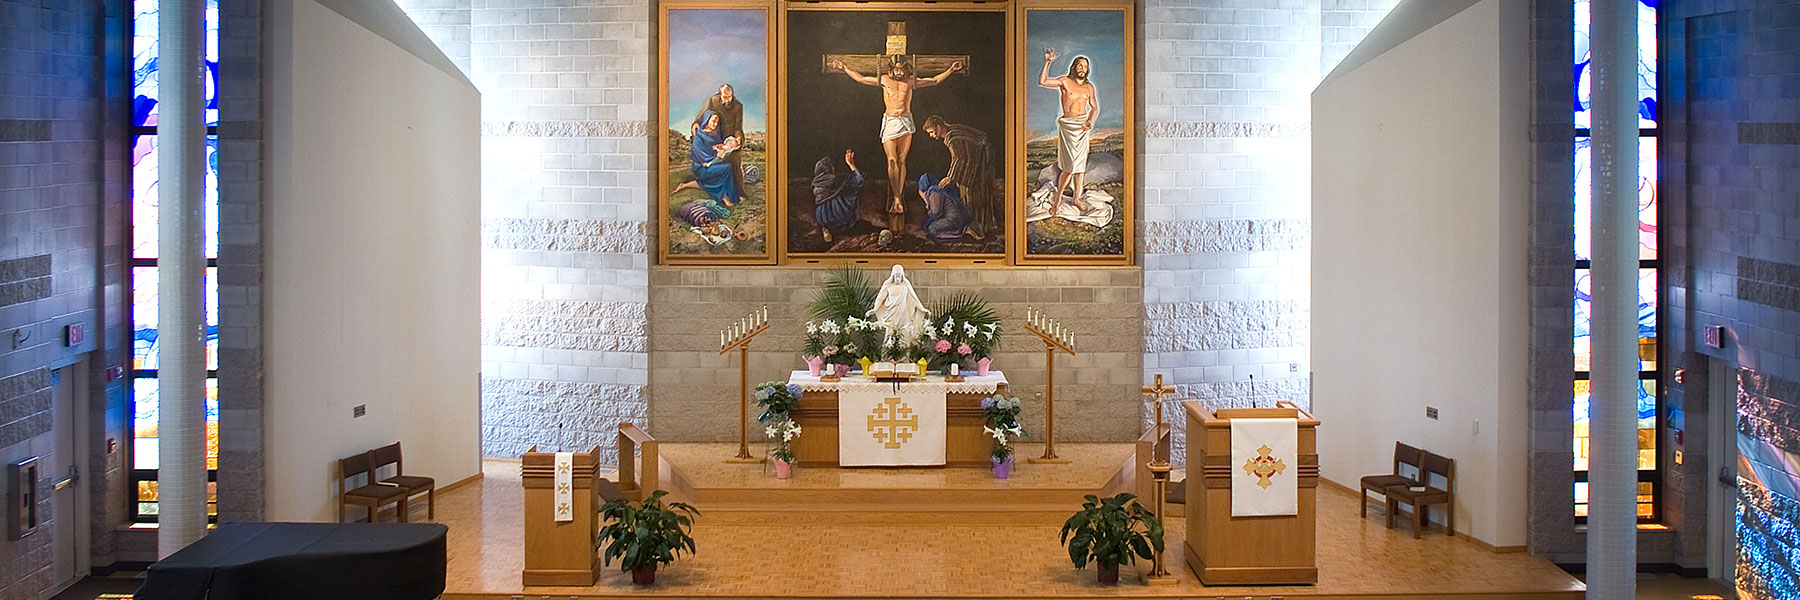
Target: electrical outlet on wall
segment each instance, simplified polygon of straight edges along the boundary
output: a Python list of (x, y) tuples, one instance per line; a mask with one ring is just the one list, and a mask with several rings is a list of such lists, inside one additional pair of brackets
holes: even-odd
[(353, 418), (359, 418), (365, 416), (366, 412), (366, 404), (360, 404), (353, 407)]
[(1426, 417), (1434, 420), (1438, 419), (1438, 409), (1435, 407), (1427, 406), (1425, 410)]

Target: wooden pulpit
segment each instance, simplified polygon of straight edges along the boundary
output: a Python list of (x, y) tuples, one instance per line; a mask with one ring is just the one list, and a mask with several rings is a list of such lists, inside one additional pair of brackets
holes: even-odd
[[(1184, 546), (1185, 561), (1205, 585), (1292, 585), (1317, 583), (1315, 511), (1319, 469), (1316, 441), (1317, 418), (1289, 403), (1281, 403), (1275, 408), (1220, 409), (1216, 414), (1193, 401), (1183, 402), (1187, 428), (1186, 535)], [(1289, 516), (1233, 517), (1232, 512), (1232, 472), (1242, 466), (1232, 464), (1231, 420), (1235, 418), (1297, 418), (1297, 467), (1294, 471), (1298, 488), (1298, 514)]]
[(521, 474), (524, 491), (524, 567), (522, 575), (523, 586), (591, 586), (597, 581), (602, 565), (594, 546), (598, 528), (598, 446), (587, 452), (574, 453), (572, 459), (572, 521), (555, 521), (555, 453), (537, 452), (534, 446), (522, 455)]

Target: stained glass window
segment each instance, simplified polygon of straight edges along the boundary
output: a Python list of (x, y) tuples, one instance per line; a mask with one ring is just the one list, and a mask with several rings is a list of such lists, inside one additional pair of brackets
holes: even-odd
[[(158, 249), (158, 57), (159, 51), (158, 18), (159, 0), (134, 0), (133, 69), (132, 209), (130, 223), (133, 353), (133, 442), (131, 446), (132, 479), (137, 521), (154, 521), (157, 514), (157, 496), (159, 388), (158, 304), (159, 294)], [(205, 13), (206, 119), (208, 128), (204, 190), (205, 230), (204, 252), (210, 265), (215, 264), (218, 250), (218, 139), (215, 131), (218, 120), (218, 0), (207, 0)], [(205, 351), (209, 376), (206, 381), (207, 459), (209, 479), (216, 478), (218, 426), (217, 383), (218, 348), (217, 267), (207, 267), (204, 280), (207, 333)], [(209, 514), (216, 514), (213, 484), (209, 483)]]
[[(1637, 512), (1642, 521), (1655, 521), (1660, 484), (1657, 444), (1660, 429), (1658, 328), (1659, 322), (1658, 188), (1657, 21), (1657, 0), (1638, 0), (1638, 53), (1637, 66), (1639, 133), (1639, 274), (1638, 323), (1639, 390), (1637, 399), (1639, 488)], [(1574, 4), (1574, 62), (1573, 66), (1575, 146), (1573, 191), (1575, 266), (1573, 351), (1575, 366), (1573, 405), (1574, 433), (1575, 515), (1583, 520), (1587, 514), (1589, 445), (1589, 374), (1591, 359), (1590, 267), (1592, 202), (1591, 91), (1590, 1), (1578, 0)]]

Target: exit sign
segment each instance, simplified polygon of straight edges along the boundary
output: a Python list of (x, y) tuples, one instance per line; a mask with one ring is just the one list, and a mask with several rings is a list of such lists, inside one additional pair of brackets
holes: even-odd
[(65, 346), (72, 347), (79, 345), (84, 341), (85, 337), (84, 325), (80, 323), (74, 323), (65, 326)]

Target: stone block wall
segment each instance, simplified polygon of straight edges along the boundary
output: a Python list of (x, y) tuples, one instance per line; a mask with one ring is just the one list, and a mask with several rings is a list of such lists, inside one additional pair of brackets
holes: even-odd
[[(1747, 561), (1746, 556), (1792, 550), (1792, 541), (1769, 535), (1763, 524), (1792, 520), (1800, 501), (1791, 492), (1800, 482), (1800, 471), (1765, 457), (1796, 450), (1800, 371), (1800, 207), (1793, 202), (1793, 191), (1800, 182), (1800, 72), (1800, 46), (1787, 42), (1800, 32), (1800, 6), (1773, 0), (1725, 0), (1671, 3), (1664, 8), (1663, 122), (1661, 188), (1665, 293), (1665, 421), (1670, 425), (1662, 438), (1667, 511), (1687, 519), (1674, 559), (1686, 565), (1704, 565), (1707, 490), (1716, 482), (1706, 454), (1711, 435), (1736, 415), (1737, 437), (1724, 445), (1759, 450), (1740, 461), (1738, 494), (1751, 523), (1740, 539), (1739, 574), (1753, 598), (1773, 598), (1792, 593), (1794, 570), (1772, 571), (1768, 560)], [(1724, 327), (1724, 348), (1704, 345), (1703, 329), (1710, 326)], [(1708, 381), (1711, 364), (1722, 365), (1735, 382)], [(1685, 368), (1686, 384), (1674, 384), (1669, 371)], [(1711, 391), (1736, 387), (1737, 397), (1712, 397)], [(1673, 465), (1672, 451), (1682, 451), (1685, 464)], [(1683, 431), (1684, 444), (1677, 445), (1673, 432)]]
[[(1221, 0), (1147, 0), (1138, 12), (1143, 126), (1141, 255), (1144, 272), (1144, 377), (1160, 372), (1178, 388), (1168, 408), (1179, 416), (1178, 402), (1197, 399), (1210, 408), (1265, 406), (1284, 400), (1310, 407), (1308, 377), (1310, 193), (1310, 91), (1398, 0), (1307, 0), (1277, 3)], [(1184, 456), (1185, 436), (1177, 429), (1174, 456)]]
[[(1057, 354), (1056, 440), (1126, 442), (1139, 436), (1144, 403), (1140, 394), (1142, 310), (1140, 270), (1126, 267), (1032, 267), (1003, 269), (945, 268), (909, 268), (906, 273), (925, 304), (962, 292), (978, 293), (1000, 314), (1005, 330), (993, 367), (1006, 373), (1011, 393), (1026, 401), (1021, 420), (1034, 442), (1044, 439), (1044, 404), (1036, 396), (1045, 390), (1044, 345), (1020, 325), (1027, 305), (1041, 310), (1076, 333), (1078, 355)], [(651, 270), (649, 325), (651, 387), (650, 432), (658, 438), (685, 441), (734, 441), (738, 431), (739, 375), (737, 354), (719, 355), (718, 331), (766, 304), (770, 309), (771, 329), (753, 342), (749, 363), (749, 383), (785, 379), (791, 371), (805, 368), (800, 357), (811, 300), (829, 279), (830, 270), (799, 268), (727, 268), (659, 267)], [(885, 277), (885, 265), (871, 260), (871, 280)], [(752, 427), (752, 438), (762, 440), (760, 428)]]
[[(86, 479), (94, 507), (94, 552), (103, 564), (111, 543), (109, 532), (119, 511), (106, 506), (122, 507), (123, 473), (120, 453), (106, 453), (103, 438), (124, 439), (123, 386), (104, 378), (106, 364), (122, 365), (129, 356), (129, 331), (120, 318), (126, 291), (123, 286), (124, 127), (125, 98), (117, 86), (128, 80), (120, 65), (129, 42), (122, 34), (129, 4), (124, 2), (54, 3), (0, 0), (0, 464), (38, 455), (42, 466), (70, 458), (54, 456), (52, 390), (59, 367), (69, 377), (83, 355), (92, 353), (90, 387), (68, 400), (86, 404), (93, 438), (76, 442), (91, 452)], [(49, 484), (59, 474), (45, 468), (38, 483), (44, 528), (19, 541), (0, 541), (0, 598), (36, 598), (53, 586), (54, 526), (72, 516), (53, 512)], [(72, 345), (65, 342), (64, 327), (80, 323), (86, 340)]]
[(483, 248), (483, 454), (514, 457), (533, 444), (544, 450), (583, 450), (597, 444), (611, 452), (617, 423), (646, 418), (648, 373), (645, 308), (648, 295), (651, 141), (648, 115), (652, 104), (655, 14), (649, 1), (403, 0), (398, 3), (469, 76), (483, 94), (482, 238)]

